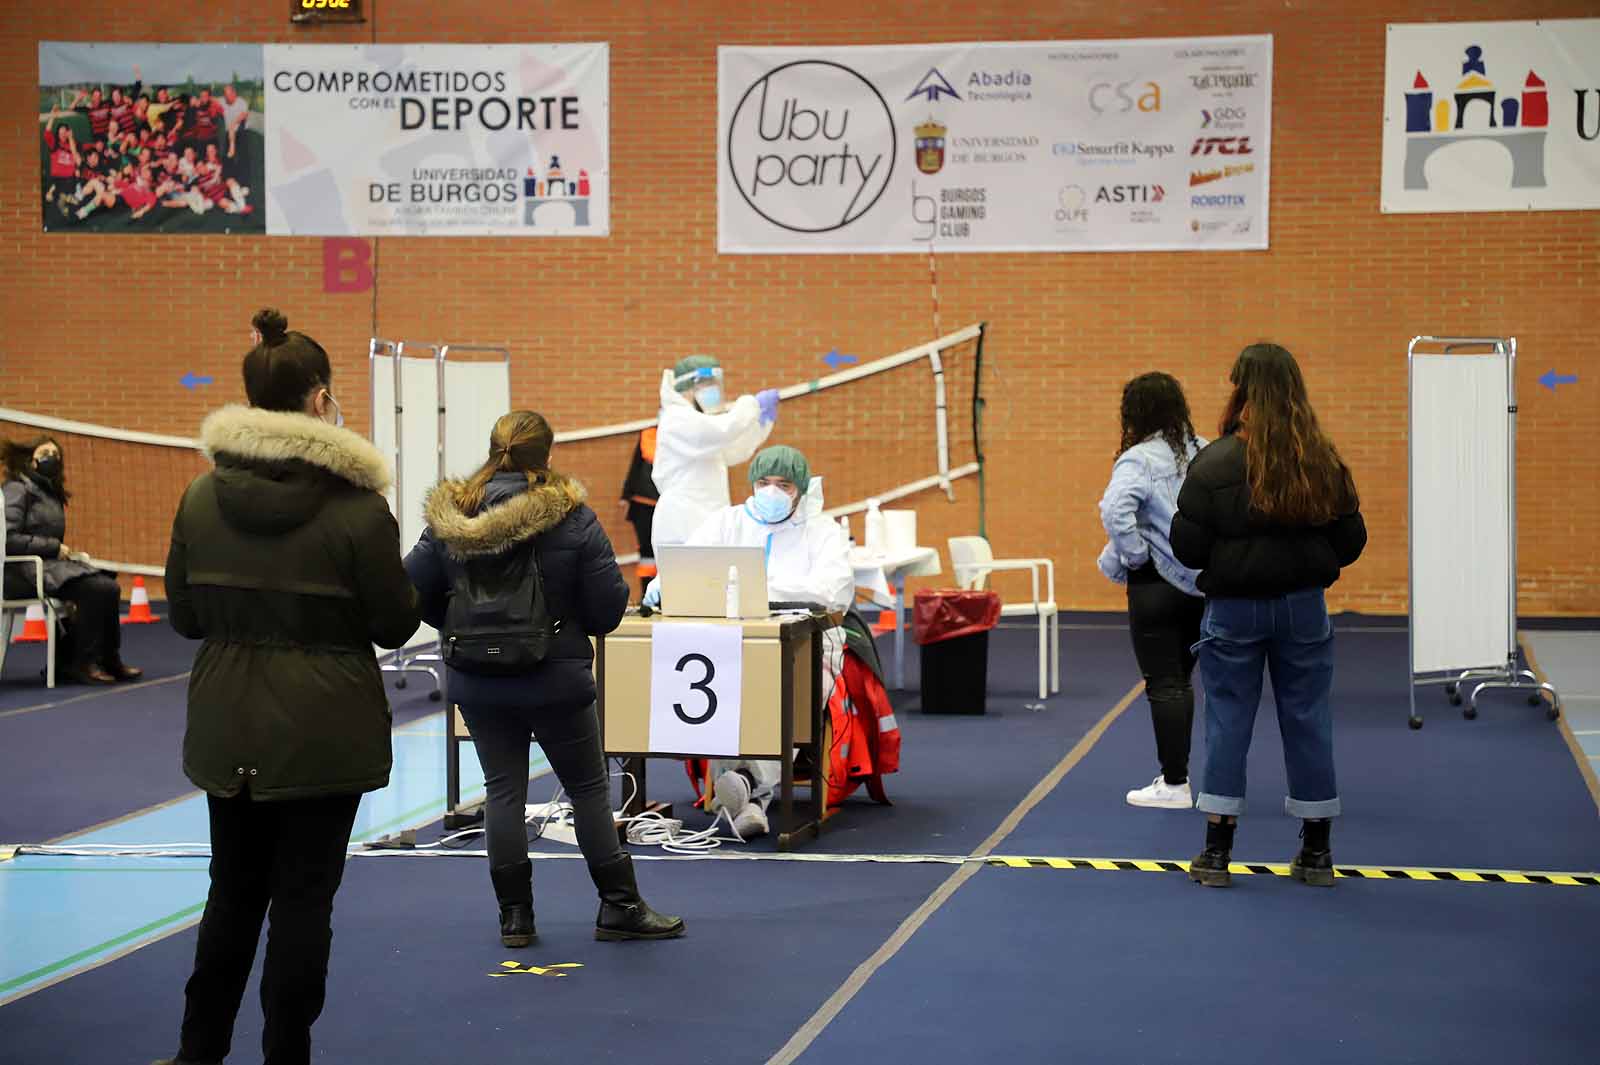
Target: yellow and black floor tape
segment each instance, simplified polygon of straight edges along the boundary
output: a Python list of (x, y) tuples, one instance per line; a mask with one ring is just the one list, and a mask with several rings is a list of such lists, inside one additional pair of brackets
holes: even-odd
[[(1387, 880), (1600, 887), (1600, 874), (1593, 873), (1419, 868), (1364, 866), (1336, 866), (1335, 875), (1339, 878), (1373, 880)], [(985, 865), (1021, 869), (1088, 870), (1171, 873), (1188, 871), (1189, 862), (1167, 860), (1003, 856), (986, 858)], [(1230, 864), (1230, 872), (1236, 875), (1257, 875), (1289, 877), (1289, 864), (1237, 863)]]

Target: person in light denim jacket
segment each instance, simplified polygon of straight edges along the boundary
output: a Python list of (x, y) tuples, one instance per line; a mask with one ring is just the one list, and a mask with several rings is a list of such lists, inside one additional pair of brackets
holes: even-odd
[(1101, 518), (1109, 539), (1098, 560), (1102, 574), (1127, 588), (1130, 629), (1135, 655), (1146, 684), (1161, 771), (1149, 785), (1126, 793), (1128, 804), (1150, 808), (1189, 809), (1192, 801), (1187, 773), (1194, 713), (1194, 694), (1190, 679), (1196, 662), (1192, 649), (1199, 640), (1204, 601), (1196, 585), (1197, 571), (1180, 564), (1171, 552), (1170, 529), (1189, 462), (1206, 442), (1195, 435), (1182, 386), (1169, 374), (1152, 371), (1130, 380), (1123, 390), (1121, 411), (1122, 445), (1100, 505)]

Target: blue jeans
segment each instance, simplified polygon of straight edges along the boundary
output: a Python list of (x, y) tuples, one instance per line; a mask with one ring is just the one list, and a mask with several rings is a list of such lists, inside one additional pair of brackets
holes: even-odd
[(1310, 589), (1271, 599), (1207, 598), (1197, 651), (1206, 697), (1206, 764), (1197, 809), (1211, 814), (1238, 815), (1245, 811), (1246, 761), (1266, 668), (1271, 673), (1289, 787), (1285, 811), (1297, 818), (1328, 818), (1341, 813), (1333, 761), (1330, 694), (1333, 674), (1332, 630), (1322, 589)]

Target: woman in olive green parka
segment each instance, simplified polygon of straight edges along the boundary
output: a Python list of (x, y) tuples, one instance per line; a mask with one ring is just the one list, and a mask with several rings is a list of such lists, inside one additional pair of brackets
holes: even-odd
[(185, 1002), (177, 1065), (205, 1065), (225, 1059), (264, 921), (270, 909), (271, 927), (262, 974), (263, 1044), (267, 1065), (302, 1065), (310, 1061), (310, 1030), (323, 1006), (331, 941), (331, 914), (360, 797), (387, 784), (391, 766), (390, 715), (373, 646), (401, 647), (420, 624), (416, 596), (401, 562), (397, 525), (383, 496), (391, 481), (387, 465), (371, 443), (342, 427), (326, 352), (274, 311), (263, 311), (253, 320), (260, 342), (243, 360), (248, 407), (227, 407), (208, 416), (200, 432), (203, 448), (216, 467), (189, 485), (174, 523), (165, 579), (172, 623), (186, 637), (203, 640), (190, 675), (184, 771), (208, 796), (212, 858), (210, 887)]

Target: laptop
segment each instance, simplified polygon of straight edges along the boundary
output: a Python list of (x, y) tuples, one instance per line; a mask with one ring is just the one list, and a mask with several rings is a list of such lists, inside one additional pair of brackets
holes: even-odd
[(738, 575), (740, 616), (744, 618), (768, 618), (770, 614), (767, 596), (766, 555), (764, 547), (658, 545), (655, 552), (662, 597), (662, 612), (674, 617), (693, 618), (726, 618), (726, 590), (729, 567), (735, 567)]

